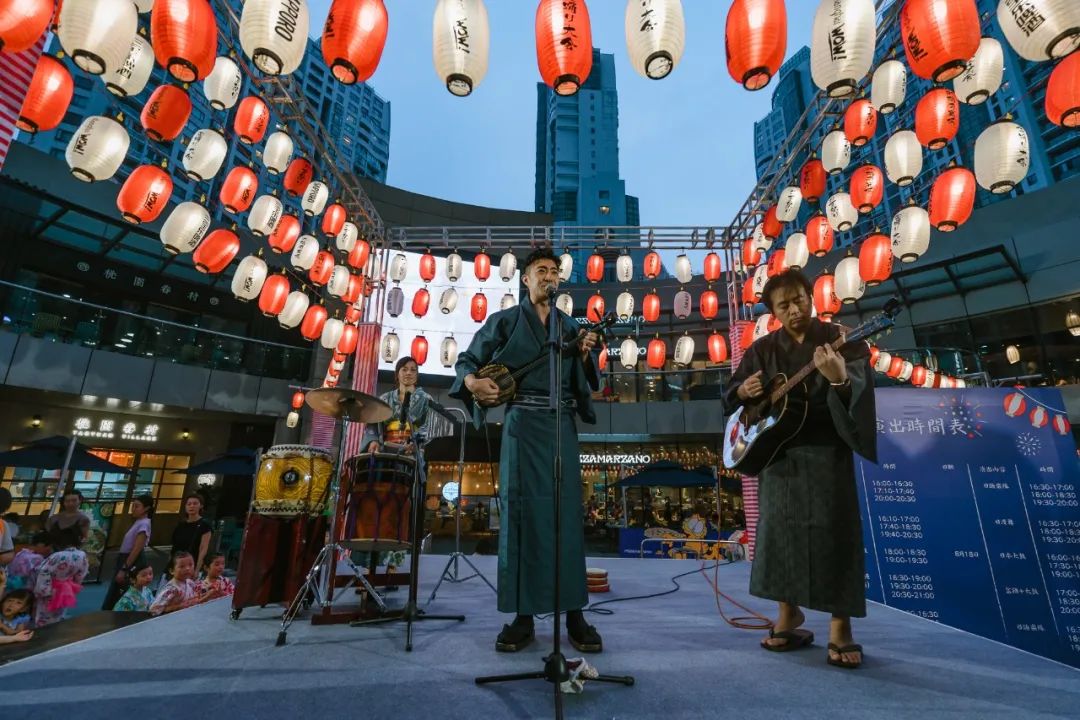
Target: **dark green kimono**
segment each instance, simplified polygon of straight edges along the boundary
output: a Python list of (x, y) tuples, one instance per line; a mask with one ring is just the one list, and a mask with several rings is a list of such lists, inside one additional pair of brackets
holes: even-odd
[[(866, 343), (856, 343), (844, 352), (851, 390), (835, 388), (816, 370), (806, 381), (811, 402), (805, 424), (759, 477), (759, 521), (757, 527), (750, 590), (753, 595), (842, 616), (865, 617), (864, 549), (852, 451), (876, 463), (876, 416), (872, 375)], [(741, 405), (736, 389), (752, 374), (763, 369), (762, 383), (780, 371), (790, 376), (813, 360), (814, 349), (839, 337), (839, 327), (812, 319), (804, 343), (798, 343), (782, 328), (754, 342), (741, 361), (725, 394), (725, 407), (729, 413)]]
[[(502, 511), (499, 549), (498, 608), (501, 612), (529, 615), (551, 612), (554, 607), (554, 498), (553, 451), (556, 436), (553, 410), (509, 404), (502, 429), (499, 489)], [(562, 411), (562, 473), (560, 591), (559, 606), (562, 611), (581, 609), (588, 600), (585, 578), (584, 530), (579, 450), (575, 413), (586, 423), (596, 423), (590, 392), (598, 386), (595, 357), (584, 363), (576, 349), (564, 356), (561, 388), (563, 401), (574, 405)], [(528, 364), (543, 352), (548, 332), (526, 295), (520, 305), (491, 315), (464, 352), (460, 353), (456, 365), (457, 378), (449, 394), (463, 401), (478, 427), (484, 423), (485, 410), (474, 403), (463, 379), (485, 364), (499, 363), (514, 371)], [(518, 395), (549, 396), (549, 366), (545, 361), (518, 381)], [(558, 318), (565, 340), (577, 338), (578, 324), (553, 307), (549, 319)]]

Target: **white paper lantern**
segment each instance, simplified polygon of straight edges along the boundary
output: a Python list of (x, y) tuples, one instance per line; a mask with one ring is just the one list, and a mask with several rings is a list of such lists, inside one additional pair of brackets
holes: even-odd
[(765, 313), (758, 318), (755, 322), (753, 333), (753, 338), (755, 341), (769, 334), (769, 326), (773, 321), (773, 316), (769, 313)]
[(1032, 61), (1042, 61), (1062, 57), (1070, 53), (1080, 45), (1080, 4), (1073, 0), (1000, 0), (997, 9), (997, 18), (1006, 39), (1019, 56)]
[(129, 53), (133, 39), (137, 35), (138, 14), (134, 4), (129, 0), (65, 0), (60, 7), (57, 29), (57, 36), (61, 45), (79, 68), (93, 75), (108, 75), (122, 67)]
[[(874, 369), (878, 372), (884, 373), (888, 371), (891, 365), (892, 358), (891, 354), (885, 351), (880, 351), (874, 365)], [(928, 370), (928, 376), (930, 373)]]
[(978, 137), (975, 144), (975, 155), (974, 170), (979, 185), (995, 194), (1000, 194), (1009, 192), (1026, 177), (1030, 166), (1030, 147), (1027, 133), (1022, 126), (1012, 121), (1005, 120), (996, 122), (987, 127)]
[(573, 309), (574, 305), (572, 297), (567, 293), (561, 293), (556, 299), (556, 307), (567, 316), (573, 316)]
[(445, 272), (447, 277), (450, 282), (457, 282), (461, 277), (463, 269), (463, 264), (461, 256), (457, 252), (452, 252), (447, 257), (445, 265)]
[(886, 174), (890, 180), (900, 186), (910, 185), (922, 170), (923, 160), (923, 149), (915, 133), (910, 130), (902, 130), (893, 134), (886, 143), (884, 154)]
[(162, 226), (160, 233), (160, 238), (165, 249), (172, 255), (194, 251), (202, 240), (210, 225), (211, 220), (210, 215), (206, 208), (197, 203), (188, 201), (180, 203), (172, 209)]
[(1003, 49), (998, 40), (990, 37), (983, 37), (975, 55), (967, 64), (963, 72), (953, 80), (954, 93), (961, 102), (974, 105), (983, 103), (1000, 88), (1003, 79), (1004, 65)]
[(809, 252), (806, 235), (801, 232), (794, 232), (787, 240), (785, 247), (785, 262), (788, 268), (800, 270), (804, 268), (809, 260)]
[(271, 175), (277, 175), (284, 172), (287, 168), (294, 151), (294, 143), (292, 139), (286, 132), (276, 131), (267, 138), (262, 154), (264, 166)]
[(567, 282), (570, 280), (574, 263), (573, 256), (568, 252), (565, 251), (559, 258), (559, 274), (561, 282)]
[(389, 275), (391, 280), (396, 283), (404, 280), (406, 276), (408, 265), (406, 256), (398, 252), (391, 262)]
[(268, 236), (275, 230), (280, 222), (283, 212), (283, 206), (280, 200), (272, 195), (265, 194), (256, 198), (248, 215), (247, 222), (249, 228), (256, 236)]
[(295, 244), (291, 253), (290, 260), (293, 267), (299, 270), (310, 270), (320, 250), (319, 242), (314, 236), (306, 234), (300, 236)]
[(635, 301), (633, 295), (628, 292), (621, 292), (617, 298), (616, 305), (616, 313), (620, 320), (626, 321), (630, 319), (634, 313)]
[(215, 177), (220, 170), (228, 152), (228, 145), (226, 140), (218, 131), (208, 128), (202, 128), (195, 133), (188, 145), (182, 158), (182, 162), (186, 175), (193, 180), (202, 181)]
[(382, 341), (380, 353), (383, 363), (392, 363), (396, 361), (399, 355), (400, 349), (400, 340), (396, 333), (392, 331), (385, 335)]
[(358, 238), (358, 229), (356, 225), (350, 221), (346, 221), (337, 235), (335, 241), (337, 249), (343, 252), (348, 253), (354, 249)]
[(691, 282), (693, 278), (692, 266), (688, 257), (685, 253), (681, 253), (676, 259), (674, 267), (675, 275), (679, 282), (685, 284)]
[(392, 317), (397, 317), (401, 315), (404, 309), (404, 292), (400, 286), (395, 285), (387, 293), (386, 305), (388, 314)]
[(335, 265), (331, 273), (330, 278), (327, 283), (327, 289), (333, 296), (342, 297), (348, 290), (350, 277), (351, 273), (344, 265)]
[(839, 192), (832, 195), (826, 203), (826, 213), (829, 224), (835, 231), (843, 232), (852, 228), (858, 219), (858, 211), (852, 203), (849, 193), (845, 192)]
[(299, 419), (299, 414), (294, 410), (287, 413), (286, 424), (287, 428), (294, 428), (297, 426)]
[(684, 334), (676, 343), (673, 359), (675, 364), (679, 366), (685, 367), (690, 365), (693, 359), (695, 348), (695, 340), (687, 334)]
[(463, 97), (470, 94), (486, 75), (488, 64), (490, 33), (487, 11), (482, 0), (439, 0), (435, 10), (433, 24), (433, 60), (436, 72), (453, 95)]
[(311, 217), (316, 216), (322, 213), (328, 201), (329, 195), (329, 190), (325, 183), (318, 181), (311, 181), (307, 187), (303, 195), (301, 202), (301, 206), (306, 216)]
[(636, 368), (639, 356), (639, 348), (637, 342), (632, 337), (628, 337), (622, 341), (620, 348), (620, 364), (627, 369), (632, 369)]
[(86, 118), (68, 143), (65, 153), (65, 158), (73, 175), (79, 180), (90, 182), (111, 179), (125, 159), (130, 143), (128, 133), (120, 123), (105, 116), (91, 116)]
[(309, 14), (306, 0), (246, 0), (243, 6), (239, 29), (240, 43), (244, 52), (262, 72), (271, 75), (289, 75), (298, 68), (307, 45), (309, 30)]
[(517, 258), (512, 252), (507, 251), (500, 260), (500, 276), (503, 282), (508, 282), (513, 278), (517, 268)]
[(139, 94), (145, 87), (149, 79), (154, 66), (155, 60), (153, 49), (150, 43), (141, 35), (137, 33), (133, 36), (126, 58), (121, 64), (102, 76), (107, 90), (112, 93), (121, 97), (133, 96)]
[[(937, 381), (938, 373), (929, 369), (928, 368), (925, 377), (920, 387), (926, 389), (932, 389)], [(875, 370), (877, 367), (875, 364)]]
[(284, 308), (277, 318), (280, 326), (284, 328), (293, 328), (300, 324), (304, 317), (309, 306), (309, 300), (307, 294), (299, 290), (294, 290), (287, 296)]
[(449, 368), (455, 365), (458, 355), (458, 345), (456, 339), (451, 335), (444, 338), (440, 345), (440, 361), (443, 367)]
[(500, 302), (500, 310), (505, 310), (516, 306), (517, 301), (513, 294), (507, 291), (503, 296)]
[(843, 131), (836, 128), (824, 137), (821, 148), (821, 161), (828, 175), (835, 175), (840, 173), (850, 164), (851, 152), (851, 145)]
[(773, 241), (766, 236), (764, 232), (763, 224), (759, 223), (754, 229), (752, 237), (752, 245), (763, 253), (767, 252), (771, 248)]
[(873, 75), (871, 90), (871, 104), (883, 115), (893, 113), (903, 102), (906, 95), (907, 73), (905, 65), (897, 60), (887, 60), (878, 66)]
[(653, 0), (646, 4), (638, 0), (628, 0), (625, 15), (625, 29), (626, 41), (631, 64), (638, 73), (649, 79), (662, 79), (672, 72), (679, 62), (685, 47), (685, 22), (681, 0)]
[(242, 301), (249, 301), (258, 297), (266, 280), (268, 271), (266, 263), (259, 257), (255, 255), (249, 255), (240, 261), (233, 276), (231, 289), (235, 297)]
[(328, 318), (324, 324), (320, 340), (322, 347), (331, 350), (336, 350), (342, 336), (344, 325), (343, 321), (337, 318)]
[(451, 287), (443, 290), (440, 296), (439, 303), (440, 310), (444, 314), (451, 314), (456, 310), (458, 303), (458, 294), (455, 288)]
[(618, 281), (624, 283), (632, 282), (633, 276), (633, 258), (628, 254), (621, 254), (616, 261), (616, 276)]
[(898, 381), (905, 382), (909, 381), (912, 375), (915, 366), (909, 361), (904, 360), (902, 364), (900, 373), (896, 378)]
[(874, 57), (876, 41), (876, 24), (874, 0), (820, 0), (815, 16), (811, 33), (811, 73), (814, 83), (831, 97), (845, 97), (855, 92), (861, 79), (868, 73)]
[(894, 217), (892, 222), (891, 237), (892, 252), (894, 256), (904, 263), (914, 262), (928, 250), (931, 232), (930, 218), (926, 210), (920, 207), (912, 205), (900, 210)]
[(765, 286), (769, 278), (767, 264), (763, 263), (754, 270), (752, 286), (753, 292), (756, 300), (760, 300)]
[(865, 284), (861, 277), (859, 269), (859, 258), (849, 255), (841, 260), (837, 265), (834, 276), (834, 292), (843, 304), (850, 304), (861, 298), (865, 291)]
[(780, 193), (777, 202), (777, 210), (776, 215), (778, 220), (785, 223), (795, 221), (801, 206), (803, 198), (800, 188), (797, 186), (787, 186)]
[(673, 307), (673, 312), (676, 318), (681, 319), (686, 319), (690, 315), (692, 307), (692, 296), (687, 290), (681, 290), (674, 296)]
[(231, 58), (224, 56), (217, 56), (212, 72), (203, 81), (203, 91), (212, 108), (216, 110), (222, 110), (231, 109), (238, 100), (242, 85), (242, 74), (238, 65)]

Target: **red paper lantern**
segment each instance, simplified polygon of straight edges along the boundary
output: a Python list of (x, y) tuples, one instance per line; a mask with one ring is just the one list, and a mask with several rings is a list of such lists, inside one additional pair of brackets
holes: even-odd
[(243, 166), (236, 166), (230, 170), (219, 192), (219, 200), (227, 211), (235, 214), (244, 212), (253, 204), (258, 188), (258, 178), (250, 168)]
[(275, 274), (267, 277), (259, 294), (258, 306), (263, 315), (269, 317), (275, 317), (280, 314), (285, 307), (287, 298), (291, 291), (289, 280), (283, 274)]
[(852, 102), (846, 110), (844, 118), (844, 134), (853, 147), (860, 147), (866, 144), (876, 131), (878, 116), (877, 110), (868, 99), (862, 98)]
[(662, 262), (658, 253), (654, 251), (650, 251), (645, 257), (643, 263), (643, 274), (648, 279), (655, 279), (660, 273), (662, 269)]
[(0, 50), (7, 54), (19, 53), (30, 48), (45, 32), (53, 15), (54, 5), (53, 0), (11, 0), (0, 4)]
[(761, 262), (762, 250), (758, 247), (753, 238), (749, 238), (743, 242), (742, 253), (742, 263), (747, 268), (754, 268)]
[(660, 299), (656, 292), (652, 291), (644, 297), (642, 305), (643, 318), (647, 322), (655, 322), (659, 319), (660, 313)]
[(302, 157), (296, 157), (290, 161), (285, 173), (283, 180), (283, 186), (287, 193), (295, 197), (302, 195), (311, 181), (313, 172), (313, 167), (310, 161)]
[(951, 232), (968, 220), (973, 211), (976, 194), (976, 178), (972, 172), (963, 167), (953, 167), (946, 170), (937, 178), (932, 186), (928, 208), (931, 225), (943, 232)]
[(488, 302), (486, 296), (481, 292), (477, 292), (472, 298), (470, 304), (470, 314), (473, 320), (478, 323), (482, 323), (486, 319), (488, 308)]
[(321, 227), (324, 234), (330, 237), (336, 237), (341, 231), (347, 219), (347, 214), (345, 208), (341, 205), (337, 203), (332, 203), (324, 211)]
[[(256, 96), (247, 96), (240, 101), (234, 119), (234, 130), (244, 144), (257, 144), (263, 140), (270, 122), (270, 112), (265, 102)], [(286, 186), (288, 189), (288, 180), (286, 176)], [(293, 159), (294, 163), (302, 158)], [(303, 193), (302, 188), (296, 195)], [(310, 183), (310, 173), (307, 179)]]
[(967, 63), (977, 52), (981, 40), (980, 19), (975, 0), (906, 0), (900, 15), (900, 33), (909, 65), (917, 76), (937, 82), (945, 82), (961, 74)]
[(311, 341), (321, 338), (323, 328), (328, 317), (328, 313), (325, 307), (320, 304), (309, 306), (301, 323), (301, 333), (304, 338)]
[(872, 164), (867, 164), (861, 166), (854, 171), (850, 181), (849, 191), (852, 204), (863, 214), (869, 213), (882, 202), (884, 191), (884, 176), (880, 168)]
[(474, 258), (473, 263), (475, 277), (482, 282), (489, 279), (491, 270), (491, 261), (490, 256), (483, 252), (479, 252)]
[(920, 99), (915, 112), (915, 132), (921, 144), (932, 150), (941, 149), (956, 136), (959, 128), (959, 102), (954, 92), (946, 88), (934, 88)]
[(588, 258), (586, 270), (586, 276), (589, 282), (594, 283), (598, 282), (603, 278), (605, 262), (602, 256), (597, 253), (594, 253)]
[(897, 356), (893, 356), (890, 363), (889, 367), (886, 372), (887, 376), (894, 379), (898, 378), (903, 369), (904, 363), (904, 358)]
[(543, 80), (557, 95), (566, 96), (575, 94), (591, 73), (593, 47), (589, 15), (585, 0), (575, 0), (571, 4), (560, 0), (541, 0), (537, 8), (535, 30), (538, 67)]
[(744, 283), (742, 289), (741, 300), (744, 305), (752, 306), (758, 302), (754, 288), (754, 279), (751, 275)]
[[(912, 374), (909, 380), (910, 384), (914, 386), (920, 386), (925, 383), (927, 376), (927, 368), (921, 365), (915, 365), (912, 370)], [(870, 363), (873, 364), (873, 358)]]
[(871, 286), (877, 285), (891, 277), (893, 258), (890, 237), (880, 233), (874, 233), (863, 242), (859, 254), (859, 270), (861, 278), (866, 285)]
[(68, 109), (73, 95), (74, 84), (68, 69), (60, 62), (49, 55), (42, 55), (39, 60), (22, 106), (16, 125), (19, 129), (31, 134), (41, 131), (51, 130), (58, 126)]
[(337, 80), (348, 85), (368, 80), (376, 71), (384, 49), (388, 32), (388, 14), (382, 0), (333, 0), (324, 27), (321, 46), (324, 60)]
[(411, 355), (415, 360), (418, 365), (423, 365), (426, 361), (428, 356), (429, 346), (427, 339), (422, 335), (417, 335), (413, 340), (411, 344)]
[(290, 253), (295, 245), (301, 233), (301, 223), (296, 216), (289, 214), (283, 214), (275, 230), (269, 235), (268, 242), (271, 250), (276, 253)]
[(1075, 52), (1058, 61), (1049, 78), (1046, 91), (1045, 108), (1048, 119), (1056, 125), (1072, 128), (1080, 126), (1080, 52)]
[(164, 169), (155, 165), (141, 165), (132, 172), (122, 186), (117, 196), (117, 206), (126, 221), (136, 224), (154, 221), (167, 206), (173, 188), (173, 184), (169, 175)]
[[(361, 318), (361, 312), (359, 308), (354, 305), (350, 305), (346, 310), (345, 315), (345, 322), (351, 324), (357, 324)], [(354, 275), (354, 278), (359, 277)]]
[(364, 288), (364, 281), (361, 276), (354, 274), (350, 274), (346, 291), (341, 297), (342, 302), (349, 304), (355, 303), (360, 297)]
[(313, 284), (319, 287), (324, 286), (329, 280), (332, 274), (335, 264), (334, 256), (329, 252), (325, 250), (321, 250), (317, 255), (309, 271), (309, 278)]
[(811, 218), (806, 227), (805, 231), (808, 251), (815, 257), (823, 257), (832, 250), (834, 243), (834, 236), (833, 231), (825, 215), (818, 214)]
[(716, 365), (727, 361), (729, 353), (727, 343), (723, 335), (715, 331), (709, 336), (707, 344), (709, 360)]
[(436, 272), (436, 260), (430, 251), (421, 256), (419, 263), (419, 272), (421, 279), (425, 282), (430, 282), (434, 279)]
[(709, 252), (704, 259), (704, 277), (707, 282), (715, 282), (719, 280), (722, 272), (722, 266), (720, 256), (715, 252)]
[(749, 321), (737, 321), (735, 324), (737, 332), (733, 331), (733, 339), (737, 334), (739, 341), (739, 348), (744, 352), (749, 349), (753, 342), (753, 337), (754, 323)]
[(350, 324), (346, 324), (343, 328), (341, 336), (337, 348), (337, 352), (345, 355), (349, 355), (353, 353), (358, 345), (359, 335), (358, 328), (354, 325)]
[(707, 320), (711, 320), (717, 316), (719, 308), (719, 300), (718, 295), (713, 289), (708, 289), (702, 293), (699, 303), (700, 311), (703, 318)]
[(365, 239), (358, 239), (354, 247), (350, 252), (347, 259), (349, 265), (359, 270), (363, 270), (367, 264), (370, 254), (370, 245)]
[(299, 410), (304, 404), (305, 400), (305, 394), (300, 391), (296, 391), (292, 397), (291, 403), (291, 407), (295, 410)]
[(157, 141), (171, 141), (177, 138), (190, 118), (192, 103), (186, 91), (174, 85), (163, 85), (156, 88), (144, 106), (141, 113), (141, 121), (145, 131), (150, 138)]
[(875, 363), (881, 351), (874, 345), (869, 345), (869, 362), (872, 367)]
[(818, 276), (814, 283), (813, 302), (818, 315), (823, 321), (827, 321), (842, 308), (842, 304), (835, 292), (835, 278), (831, 273), (825, 272)]
[(777, 218), (777, 208), (774, 204), (766, 211), (762, 225), (763, 234), (771, 241), (775, 241), (783, 231), (783, 223)]
[(601, 295), (598, 293), (588, 299), (586, 317), (591, 322), (598, 322), (604, 317), (605, 311), (605, 301)]
[(647, 350), (647, 363), (650, 368), (657, 369), (662, 369), (666, 362), (666, 344), (661, 338), (654, 338), (649, 342)]
[(411, 307), (414, 315), (418, 318), (424, 317), (427, 313), (430, 306), (430, 292), (425, 288), (420, 288), (413, 296)]
[(171, 75), (181, 82), (191, 82), (203, 79), (211, 73), (215, 64), (218, 35), (215, 14), (207, 0), (156, 0), (151, 13), (151, 41), (158, 64), (166, 68)]
[(229, 229), (215, 229), (205, 236), (193, 253), (193, 261), (196, 269), (204, 273), (215, 274), (224, 270), (236, 256), (240, 249), (240, 241), (237, 235)]
[(767, 276), (772, 277), (787, 270), (785, 259), (786, 255), (785, 249), (781, 248), (773, 251), (770, 256), (767, 263)]
[(816, 158), (812, 158), (803, 165), (800, 174), (800, 190), (804, 199), (810, 202), (818, 202), (821, 196), (825, 193), (827, 173), (821, 160)]
[(732, 78), (747, 90), (754, 91), (764, 88), (778, 71), (784, 59), (787, 39), (787, 20), (784, 0), (735, 0), (728, 12), (725, 31), (727, 62), (728, 71)]

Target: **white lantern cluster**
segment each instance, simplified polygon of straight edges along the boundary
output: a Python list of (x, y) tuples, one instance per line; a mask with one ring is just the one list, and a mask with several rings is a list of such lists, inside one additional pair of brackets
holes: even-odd
[(306, 293), (300, 290), (294, 290), (287, 296), (285, 305), (282, 311), (278, 314), (277, 318), (280, 326), (287, 329), (295, 327), (300, 324), (308, 309), (310, 301)]
[(256, 198), (248, 215), (247, 222), (249, 228), (256, 236), (268, 236), (274, 232), (280, 222), (284, 210), (282, 202), (274, 195), (265, 194)]
[(121, 97), (133, 96), (139, 94), (145, 87), (149, 79), (154, 66), (155, 59), (152, 45), (141, 35), (136, 33), (133, 38), (126, 57), (120, 65), (102, 76), (107, 90), (112, 93)]
[(815, 16), (811, 33), (811, 73), (814, 83), (831, 97), (845, 97), (855, 92), (861, 79), (869, 72), (875, 51), (876, 41), (876, 24), (874, 0), (820, 0)]
[(57, 29), (57, 35), (61, 45), (79, 68), (93, 75), (108, 75), (122, 67), (129, 54), (133, 40), (137, 33), (138, 13), (131, 0), (66, 0), (60, 7)]
[(903, 102), (906, 95), (907, 74), (905, 65), (897, 60), (887, 60), (879, 65), (875, 71), (872, 79), (871, 94), (871, 104), (883, 115), (893, 113)]
[(931, 226), (928, 212), (924, 208), (914, 205), (910, 205), (897, 212), (893, 219), (891, 230), (891, 243), (893, 256), (897, 258), (904, 263), (914, 262), (928, 250), (931, 233)]
[(624, 291), (617, 296), (616, 305), (616, 313), (620, 320), (627, 321), (634, 315), (635, 301), (632, 294)]
[(271, 134), (267, 139), (262, 152), (263, 163), (270, 175), (278, 175), (286, 170), (294, 150), (294, 142), (286, 132), (278, 130)]
[(619, 282), (628, 283), (633, 280), (633, 261), (631, 256), (627, 254), (621, 254), (616, 261), (616, 277)]
[(851, 145), (843, 131), (839, 129), (834, 129), (826, 135), (822, 142), (821, 151), (821, 161), (828, 175), (836, 175), (842, 172), (850, 163), (851, 153)]
[(850, 255), (839, 261), (834, 274), (834, 292), (843, 304), (850, 304), (861, 298), (865, 291), (865, 284), (862, 279), (859, 269), (859, 258)]
[(455, 338), (451, 335), (444, 337), (440, 345), (440, 361), (443, 367), (449, 368), (455, 365), (458, 355), (458, 344)]
[(77, 179), (89, 182), (107, 180), (113, 177), (125, 158), (130, 144), (130, 139), (126, 129), (118, 122), (105, 116), (90, 116), (84, 120), (69, 142), (65, 152), (65, 159), (72, 173)]
[(160, 233), (160, 238), (166, 251), (173, 255), (194, 251), (200, 243), (208, 230), (211, 222), (210, 215), (206, 208), (195, 202), (186, 201), (178, 204), (170, 213), (163, 224)]
[(620, 348), (620, 364), (627, 369), (634, 369), (637, 365), (639, 353), (639, 349), (638, 344), (634, 338), (628, 337), (622, 341)]
[(451, 314), (456, 310), (458, 303), (458, 294), (455, 288), (451, 287), (443, 290), (440, 296), (439, 303), (440, 310), (444, 314)]
[(684, 334), (676, 343), (673, 359), (677, 366), (685, 367), (690, 365), (693, 359), (695, 348), (695, 340), (687, 334)]
[(997, 19), (1007, 41), (1020, 56), (1031, 61), (1043, 61), (1063, 57), (1080, 46), (1080, 4), (1072, 0), (1000, 0), (997, 9)]
[(952, 81), (955, 94), (961, 102), (973, 105), (981, 104), (999, 89), (1002, 83), (1004, 66), (1004, 58), (1002, 46), (995, 38), (983, 37), (975, 56), (969, 60), (963, 72)]
[(351, 252), (354, 248), (358, 239), (359, 233), (357, 226), (350, 221), (345, 221), (335, 239), (335, 243), (338, 250), (347, 253)]
[(975, 144), (975, 158), (974, 167), (976, 179), (979, 185), (995, 194), (1000, 194), (1009, 192), (1026, 177), (1030, 166), (1030, 147), (1027, 133), (1023, 127), (1010, 120), (1002, 120), (989, 125), (978, 137)]
[(674, 266), (675, 275), (679, 282), (685, 284), (690, 282), (693, 278), (693, 274), (691, 262), (685, 253), (681, 253), (676, 259)]
[(845, 192), (839, 192), (832, 195), (826, 203), (826, 213), (829, 224), (835, 231), (843, 232), (852, 228), (858, 219), (858, 212), (851, 200), (849, 193)]
[(433, 58), (435, 69), (451, 94), (461, 97), (469, 95), (484, 80), (488, 67), (490, 32), (487, 10), (482, 0), (439, 0), (436, 6), (433, 22)]
[(257, 298), (267, 277), (268, 269), (264, 260), (256, 255), (249, 255), (240, 261), (235, 271), (231, 285), (231, 289), (235, 297), (242, 301), (248, 301)]
[(679, 62), (685, 48), (685, 22), (681, 0), (654, 0), (646, 7), (638, 0), (629, 0), (626, 7), (625, 22), (626, 41), (631, 64), (638, 73), (649, 79), (662, 79), (672, 72)]
[(457, 282), (461, 277), (463, 270), (463, 262), (461, 256), (456, 252), (452, 252), (447, 256), (445, 264), (445, 272), (447, 279), (451, 282)]
[(239, 28), (240, 43), (244, 52), (261, 71), (269, 75), (289, 75), (298, 68), (306, 48), (309, 31), (309, 13), (306, 0), (248, 0), (244, 3)]
[(777, 209), (776, 215), (778, 220), (785, 223), (795, 221), (801, 206), (803, 198), (800, 188), (797, 186), (787, 186), (779, 194), (776, 205)]
[(321, 214), (325, 208), (329, 198), (329, 190), (325, 183), (318, 181), (311, 181), (307, 187), (301, 200), (301, 207), (305, 215), (309, 217), (313, 217)]
[(208, 128), (203, 128), (196, 131), (188, 145), (182, 158), (182, 163), (186, 175), (190, 178), (197, 181), (204, 181), (215, 177), (220, 170), (228, 152), (228, 145), (226, 140), (218, 131)]
[(307, 234), (300, 236), (294, 246), (289, 260), (295, 269), (304, 271), (310, 270), (320, 249), (318, 241), (314, 236)]
[(902, 130), (893, 134), (886, 143), (884, 154), (886, 175), (891, 181), (900, 186), (910, 185), (922, 170), (923, 162), (923, 150), (916, 134), (910, 130)]
[(794, 232), (788, 239), (785, 248), (785, 261), (788, 268), (800, 270), (806, 267), (809, 260), (809, 252), (806, 235), (801, 232)]
[(517, 259), (513, 252), (508, 251), (501, 257), (499, 266), (500, 274), (500, 278), (505, 282), (509, 282), (514, 276), (517, 270)]
[(231, 109), (238, 100), (242, 84), (242, 76), (240, 68), (230, 57), (218, 56), (211, 72), (203, 81), (203, 91), (212, 108), (216, 110), (224, 110)]

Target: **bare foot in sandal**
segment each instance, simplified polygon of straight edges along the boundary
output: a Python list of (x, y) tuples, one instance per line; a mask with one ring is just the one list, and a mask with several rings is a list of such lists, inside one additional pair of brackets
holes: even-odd
[(805, 616), (798, 606), (782, 602), (779, 605), (779, 615), (768, 637), (762, 640), (762, 646), (768, 650), (781, 652), (807, 646), (813, 642), (813, 634), (808, 631), (799, 629), (805, 621)]
[(849, 669), (858, 668), (863, 662), (862, 647), (854, 642), (851, 627), (850, 618), (837, 616), (833, 616), (830, 625), (830, 635), (828, 649), (828, 664)]

